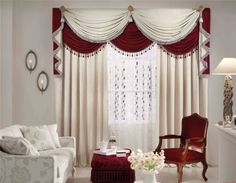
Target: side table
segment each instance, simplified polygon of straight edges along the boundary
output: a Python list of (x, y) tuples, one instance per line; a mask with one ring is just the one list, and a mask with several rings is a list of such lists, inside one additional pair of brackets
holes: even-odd
[(234, 182), (235, 182), (236, 178), (235, 168), (236, 166), (236, 161), (235, 157), (236, 151), (236, 130), (235, 130), (231, 128), (224, 128), (222, 127), (217, 124), (214, 126), (218, 129), (219, 149), (219, 160), (218, 165), (219, 163), (218, 174), (219, 178), (218, 178), (220, 183), (225, 182), (229, 182), (227, 183)]
[(116, 155), (107, 156), (95, 154), (93, 156), (91, 164), (92, 169), (91, 172), (91, 182), (94, 183), (134, 183), (135, 179), (135, 171), (130, 168), (130, 164), (127, 159), (130, 154), (129, 152), (125, 157), (116, 157)]

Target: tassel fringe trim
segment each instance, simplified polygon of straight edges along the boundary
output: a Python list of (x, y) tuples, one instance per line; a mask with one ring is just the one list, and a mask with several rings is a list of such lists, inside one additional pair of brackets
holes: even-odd
[(102, 45), (99, 49), (93, 52), (89, 53), (80, 53), (70, 48), (68, 45), (64, 44), (64, 48), (68, 50), (73, 54), (79, 57), (88, 58), (86, 57), (91, 57), (95, 55), (96, 55), (105, 48), (106, 44)]
[(123, 55), (133, 57), (142, 55), (150, 50), (154, 47), (156, 43), (155, 42), (150, 45), (146, 48), (138, 52), (127, 52), (120, 49), (110, 42), (107, 43), (117, 52)]

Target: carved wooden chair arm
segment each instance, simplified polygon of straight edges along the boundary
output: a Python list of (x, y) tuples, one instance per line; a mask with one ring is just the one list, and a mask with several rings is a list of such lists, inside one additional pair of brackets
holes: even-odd
[(159, 138), (160, 140), (165, 139), (170, 139), (181, 138), (181, 136), (180, 135), (176, 135), (168, 134), (170, 135), (159, 136)]
[(159, 136), (159, 143), (157, 147), (154, 152), (160, 152), (162, 145), (162, 140), (165, 139), (176, 139), (176, 138), (180, 139), (182, 137), (179, 135), (167, 134), (169, 135)]
[[(185, 158), (187, 155), (187, 153), (190, 147), (193, 147), (203, 149), (205, 145), (206, 139), (204, 138), (189, 138), (191, 139), (186, 139), (186, 141), (183, 154)], [(200, 146), (195, 143), (203, 143), (203, 147), (198, 147)]]

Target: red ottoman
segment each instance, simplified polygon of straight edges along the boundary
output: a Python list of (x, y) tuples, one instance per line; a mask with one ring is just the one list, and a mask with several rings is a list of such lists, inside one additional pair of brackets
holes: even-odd
[(125, 157), (116, 157), (115, 155), (109, 156), (94, 154), (92, 159), (91, 166), (92, 167), (91, 174), (91, 182), (94, 183), (134, 183), (135, 179), (135, 171), (130, 168), (130, 164), (127, 159), (130, 154), (130, 153)]

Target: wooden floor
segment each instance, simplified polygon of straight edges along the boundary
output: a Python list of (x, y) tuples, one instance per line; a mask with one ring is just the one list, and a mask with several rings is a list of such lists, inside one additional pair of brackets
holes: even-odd
[[(184, 170), (183, 179), (183, 183), (204, 183), (204, 181), (201, 176), (202, 168), (199, 166), (195, 167), (185, 167)], [(157, 181), (161, 183), (176, 183), (177, 181), (177, 171), (176, 167), (166, 167), (161, 170), (161, 171), (157, 176)], [(70, 178), (67, 182), (68, 183), (90, 183), (90, 174), (91, 168), (77, 168), (76, 173), (74, 178)], [(217, 167), (209, 167), (207, 171), (206, 175), (208, 179), (207, 183), (218, 183), (217, 171), (218, 171)], [(137, 175), (136, 179), (136, 183), (142, 183), (142, 177), (141, 175)]]

